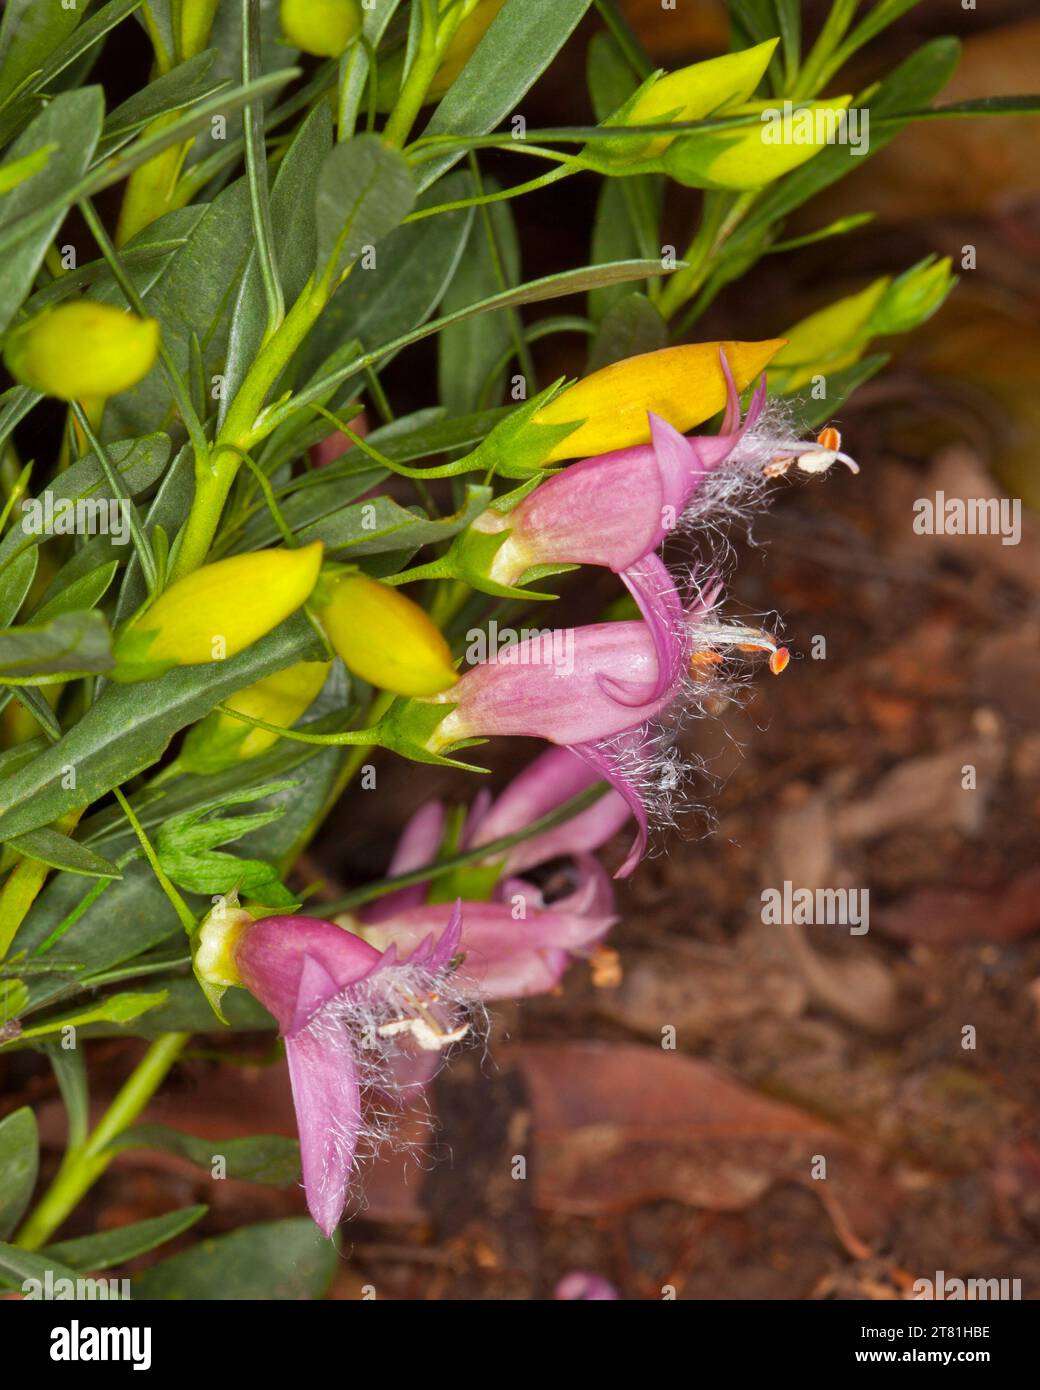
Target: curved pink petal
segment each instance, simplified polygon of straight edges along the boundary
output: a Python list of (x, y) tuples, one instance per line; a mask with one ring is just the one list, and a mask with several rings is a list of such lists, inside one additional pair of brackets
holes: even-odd
[(645, 803), (628, 765), (632, 753), (637, 751), (638, 742), (642, 737), (642, 731), (634, 731), (627, 749), (622, 741), (613, 744), (589, 743), (574, 746), (573, 751), (587, 761), (625, 800), (637, 822), (637, 832), (627, 857), (613, 877), (620, 878), (629, 876), (645, 854), (648, 840), (648, 815)]
[[(406, 874), (430, 864), (435, 860), (443, 838), (446, 813), (442, 802), (435, 800), (426, 803), (417, 810), (407, 823), (397, 843), (387, 872), (389, 877)], [(400, 889), (366, 906), (359, 915), (363, 921), (378, 921), (414, 906), (420, 905), (425, 899), (428, 884), (422, 883)]]
[[(611, 880), (597, 858), (590, 854), (581, 853), (575, 856), (576, 879), (574, 888), (566, 896), (552, 900), (552, 910), (563, 913), (572, 913), (592, 917), (613, 917), (616, 909), (615, 895)], [(625, 820), (632, 814), (627, 804), (625, 810)], [(623, 798), (612, 792), (611, 796), (623, 803)]]
[(720, 445), (713, 449), (713, 439), (687, 438), (658, 416), (648, 412), (653, 452), (659, 480), (658, 520), (651, 541), (638, 554), (633, 546), (626, 557), (619, 552), (611, 567), (617, 572), (627, 569), (649, 552), (657, 550), (675, 526), (687, 503), (709, 469), (722, 462), (732, 448), (732, 444)]
[(319, 1028), (306, 1028), (284, 1040), (299, 1134), (303, 1178), (309, 1212), (324, 1234), (330, 1238), (342, 1214), (353, 1169), (354, 1154), (361, 1123), (361, 1100), (353, 1048), (345, 1022), (331, 1014), (321, 1019)]
[(437, 731), (443, 747), (466, 738), (488, 736), (532, 736), (557, 744), (569, 745), (607, 738), (653, 718), (667, 702), (667, 694), (638, 705), (623, 705), (604, 688), (604, 681), (620, 682), (621, 688), (639, 687), (651, 692), (657, 684), (659, 663), (653, 634), (643, 621), (605, 623), (555, 632), (551, 642), (535, 635), (508, 648), (499, 658), (470, 668), (452, 690), (436, 701), (454, 706)]
[(475, 839), (493, 804), (493, 797), (489, 789), (483, 787), (477, 794), (469, 808), (460, 838), (460, 849), (467, 850), (474, 846)]
[(657, 657), (656, 679), (649, 689), (605, 678), (606, 691), (622, 704), (639, 705), (670, 695), (674, 692), (680, 678), (686, 649), (685, 634), (685, 614), (682, 602), (670, 573), (657, 554), (649, 554), (620, 576), (639, 606), (652, 637)]
[[(593, 785), (598, 779), (586, 763), (565, 748), (552, 747), (544, 751), (513, 779), (479, 822), (470, 847), (476, 848), (529, 826)], [(611, 838), (630, 813), (623, 800), (611, 792), (603, 796), (583, 811), (551, 830), (529, 838), (506, 853), (503, 872), (513, 874), (550, 859), (595, 849)]]
[[(527, 996), (553, 987), (566, 966), (570, 952), (581, 950), (598, 940), (614, 922), (613, 914), (596, 917), (551, 909), (539, 910), (535, 903), (466, 902), (463, 912), (463, 930), (455, 948), (465, 955), (455, 980), (471, 989), (476, 998), (491, 999)], [(366, 935), (380, 945), (406, 952), (441, 927), (436, 908), (413, 909), (396, 919), (366, 929)], [(527, 917), (516, 918), (517, 906), (527, 911)]]
[(664, 499), (659, 466), (652, 445), (641, 445), (577, 462), (547, 479), (510, 514), (511, 546), (527, 559), (524, 567), (541, 563), (593, 564), (619, 569), (655, 547)]
[(276, 1018), (285, 1037), (298, 1033), (330, 998), (369, 976), (384, 963), (381, 953), (351, 933), (331, 923), (304, 916), (276, 916), (258, 920), (247, 929), (235, 950), (236, 963), (244, 984)]

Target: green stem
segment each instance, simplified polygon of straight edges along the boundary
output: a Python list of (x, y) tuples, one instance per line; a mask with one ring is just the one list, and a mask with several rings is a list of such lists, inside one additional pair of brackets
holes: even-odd
[[(281, 862), (283, 869), (287, 871), (316, 835), (370, 752), (368, 747), (356, 746), (350, 752), (344, 762), (318, 813), (313, 817)], [(376, 727), (396, 698), (392, 692), (378, 692), (365, 714), (370, 727)]]
[(171, 571), (171, 581), (177, 581), (203, 564), (218, 529), (223, 509), (244, 453), (274, 428), (275, 420), (260, 421), (266, 397), (324, 309), (332, 292), (327, 276), (318, 281), (312, 277), (280, 326), (259, 352), (235, 397), (206, 464), (196, 470), (196, 491), (188, 519), (179, 537)]
[(438, 43), (436, 16), (430, 0), (420, 0), (422, 11), (421, 32), (417, 54), (383, 132), (383, 137), (386, 142), (399, 148), (403, 147), (422, 106), (440, 62), (441, 49)]
[(116, 786), (114, 793), (142, 848), (155, 876), (189, 937), (193, 935), (197, 925), (196, 918), (165, 872), (156, 852), (128, 801), (120, 788)]
[(404, 219), (405, 223), (415, 222), (446, 213), (474, 207), (483, 207), (542, 189), (576, 173), (582, 172), (581, 166), (566, 158), (547, 173), (520, 184), (514, 185), (494, 193), (465, 198), (412, 212)]
[(64, 1222), (84, 1195), (103, 1173), (114, 1156), (109, 1147), (118, 1136), (132, 1125), (160, 1085), (190, 1038), (188, 1033), (169, 1033), (153, 1043), (118, 1093), (92, 1133), (83, 1142), (68, 1149), (53, 1181), (17, 1236), (15, 1243), (23, 1249), (39, 1249)]
[(670, 318), (696, 291), (710, 267), (710, 260), (719, 242), (720, 230), (726, 206), (726, 195), (710, 190), (705, 194), (700, 224), (695, 235), (682, 259), (687, 263), (684, 269), (671, 276), (657, 297), (657, 306), (664, 318)]
[[(267, 338), (275, 333), (284, 319), (284, 299), (275, 256), (273, 226), (271, 217), (262, 100), (253, 100), (243, 111), (243, 129), (245, 141), (246, 168), (249, 186), (253, 227), (257, 255), (267, 306)], [(242, 80), (244, 85), (252, 81), (260, 47), (260, 33), (258, 0), (242, 0)]]

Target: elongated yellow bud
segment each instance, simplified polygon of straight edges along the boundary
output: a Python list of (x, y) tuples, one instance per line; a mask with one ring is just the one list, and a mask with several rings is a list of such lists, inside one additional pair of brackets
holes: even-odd
[[(779, 40), (774, 38), (748, 49), (727, 54), (689, 66), (663, 76), (642, 92), (625, 116), (625, 125), (696, 121), (711, 115), (720, 115), (749, 100), (765, 73)], [(671, 137), (663, 136), (655, 139), (649, 148), (639, 151), (640, 157), (654, 156), (669, 145)]]
[(362, 27), (363, 15), (359, 0), (281, 0), (280, 16), (283, 33), (290, 44), (314, 56), (339, 57), (355, 39)]
[(845, 95), (796, 107), (788, 101), (781, 107), (759, 100), (728, 108), (725, 114), (758, 117), (748, 125), (722, 130), (709, 135), (674, 139), (663, 154), (664, 170), (684, 186), (733, 190), (758, 189), (805, 163), (835, 141), (855, 143), (862, 154), (859, 135), (842, 126), (852, 97)]
[(188, 59), (204, 51), (207, 45), (220, 0), (182, 0), (181, 13), (181, 59)]
[(575, 384), (548, 403), (532, 417), (535, 424), (558, 425), (583, 419), (584, 423), (555, 447), (545, 462), (597, 455), (651, 441), (647, 412), (653, 412), (682, 433), (721, 411), (726, 401), (726, 384), (719, 352), (724, 349), (737, 389), (741, 392), (756, 379), (786, 340), (778, 339), (758, 342), (722, 341), (671, 347), (612, 363)]
[[(439, 101), (460, 74), (504, 4), (506, 0), (478, 0), (473, 9), (459, 23), (445, 48), (439, 65), (424, 96), (424, 104)], [(376, 103), (380, 111), (391, 111), (400, 90), (403, 76), (406, 48), (401, 46), (384, 59), (380, 59), (377, 78)]]
[[(331, 667), (331, 662), (299, 662), (231, 695), (224, 703), (229, 707), (253, 718), (287, 729), (308, 709), (323, 687)], [(211, 773), (233, 765), (241, 759), (254, 758), (278, 742), (278, 735), (268, 730), (251, 726), (217, 709), (190, 729), (177, 762), (185, 770), (198, 773)]]
[(449, 648), (443, 636), (422, 608), (396, 590), (362, 574), (345, 575), (332, 586), (326, 606), (318, 608), (318, 616), (335, 650), (351, 671), (373, 685), (390, 692), (410, 696), (430, 696), (445, 690), (457, 681)]
[(437, 99), (444, 94), (458, 76), (502, 7), (506, 0), (479, 0), (472, 12), (462, 20), (448, 44), (427, 93), (427, 100)]
[[(283, 728), (290, 728), (309, 707), (323, 688), (332, 662), (300, 662), (262, 680), (230, 697), (225, 703), (231, 708), (249, 716)], [(250, 728), (238, 751), (240, 757), (254, 757), (278, 741), (277, 735), (261, 728)], [(225, 727), (234, 725), (240, 730), (248, 727), (226, 715), (219, 715)]]
[(137, 384), (154, 366), (158, 353), (160, 329), (156, 319), (143, 319), (106, 304), (80, 299), (49, 308), (8, 333), (3, 356), (8, 370), (17, 381), (43, 393), (65, 400), (113, 396)]
[(201, 664), (232, 657), (272, 630), (306, 601), (318, 579), (323, 549), (320, 541), (298, 550), (272, 549), (236, 556), (200, 568), (166, 589), (153, 605), (131, 623), (118, 638), (114, 650), (117, 665), (113, 677), (123, 681), (150, 678), (170, 666)]

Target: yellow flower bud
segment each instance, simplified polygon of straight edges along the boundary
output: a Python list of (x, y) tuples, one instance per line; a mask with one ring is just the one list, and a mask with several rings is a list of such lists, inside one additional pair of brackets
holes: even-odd
[(363, 17), (359, 0), (281, 0), (280, 15), (282, 29), (288, 43), (307, 53), (322, 57), (338, 57), (348, 48), (361, 30)]
[(836, 140), (843, 139), (842, 125), (852, 98), (846, 95), (795, 107), (789, 101), (780, 106), (763, 100), (740, 104), (725, 111), (727, 116), (757, 116), (751, 124), (702, 135), (695, 134), (671, 141), (663, 157), (664, 170), (684, 186), (746, 191), (760, 188), (807, 162)]
[(889, 277), (885, 277), (875, 281), (864, 290), (835, 302), (810, 315), (788, 330), (788, 341), (772, 362), (769, 374), (770, 386), (787, 394), (810, 382), (818, 372), (835, 373), (853, 364), (862, 354), (867, 344), (870, 322), (890, 283)]
[[(299, 662), (260, 681), (228, 698), (225, 702), (230, 708), (252, 717), (283, 728), (290, 728), (314, 701), (324, 685), (332, 662)], [(240, 756), (247, 758), (256, 756), (278, 741), (278, 735), (256, 727), (249, 730), (238, 751)], [(236, 725), (239, 730), (249, 727), (222, 713), (221, 720), (225, 726)]]
[(207, 45), (220, 0), (182, 0), (181, 15), (181, 51), (182, 59), (187, 59), (204, 51)]
[(651, 441), (647, 412), (653, 412), (682, 433), (721, 411), (726, 401), (726, 384), (720, 360), (720, 349), (724, 350), (738, 390), (742, 391), (756, 379), (785, 341), (777, 339), (758, 342), (721, 341), (671, 347), (625, 359), (604, 367), (561, 393), (534, 415), (533, 423), (551, 425), (585, 421), (553, 449), (546, 462), (598, 455)]
[(113, 306), (79, 298), (44, 311), (8, 333), (3, 357), (8, 370), (17, 381), (45, 394), (67, 400), (112, 396), (137, 384), (152, 369), (158, 354), (160, 330), (157, 320), (139, 318)]
[(430, 696), (445, 690), (457, 681), (448, 644), (422, 608), (396, 590), (362, 574), (352, 574), (335, 581), (326, 604), (317, 613), (334, 649), (352, 672), (371, 684), (392, 693), (411, 696)]
[(121, 633), (115, 644), (116, 680), (135, 680), (155, 675), (168, 666), (201, 664), (232, 657), (272, 630), (305, 602), (317, 581), (324, 549), (320, 541), (299, 549), (272, 549), (236, 556), (202, 567), (172, 585)]
[[(331, 666), (331, 662), (299, 662), (231, 695), (224, 703), (230, 708), (256, 719), (287, 729), (308, 709), (323, 687)], [(178, 761), (185, 770), (201, 773), (214, 772), (233, 765), (241, 759), (256, 757), (278, 741), (278, 735), (265, 729), (250, 726), (217, 709), (189, 730)]]
[[(625, 125), (660, 124), (666, 121), (684, 122), (700, 120), (712, 115), (720, 115), (750, 99), (765, 73), (779, 40), (774, 38), (746, 50), (727, 54), (666, 74), (642, 92), (625, 116)], [(673, 137), (655, 138), (650, 147), (639, 151), (640, 158), (654, 156), (667, 147)]]
[(462, 20), (448, 44), (441, 62), (427, 91), (427, 100), (439, 99), (454, 82), (504, 4), (506, 0), (479, 0), (474, 10)]

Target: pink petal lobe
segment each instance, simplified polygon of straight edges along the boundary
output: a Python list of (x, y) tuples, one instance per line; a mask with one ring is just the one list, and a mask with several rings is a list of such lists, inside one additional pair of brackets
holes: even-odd
[(326, 1236), (331, 1237), (342, 1213), (352, 1173), (355, 1150), (361, 1123), (361, 1099), (352, 1044), (345, 1022), (330, 1015), (321, 1019), (320, 1029), (306, 1029), (286, 1039), (285, 1046), (299, 1133), (304, 1187), (311, 1216)]

